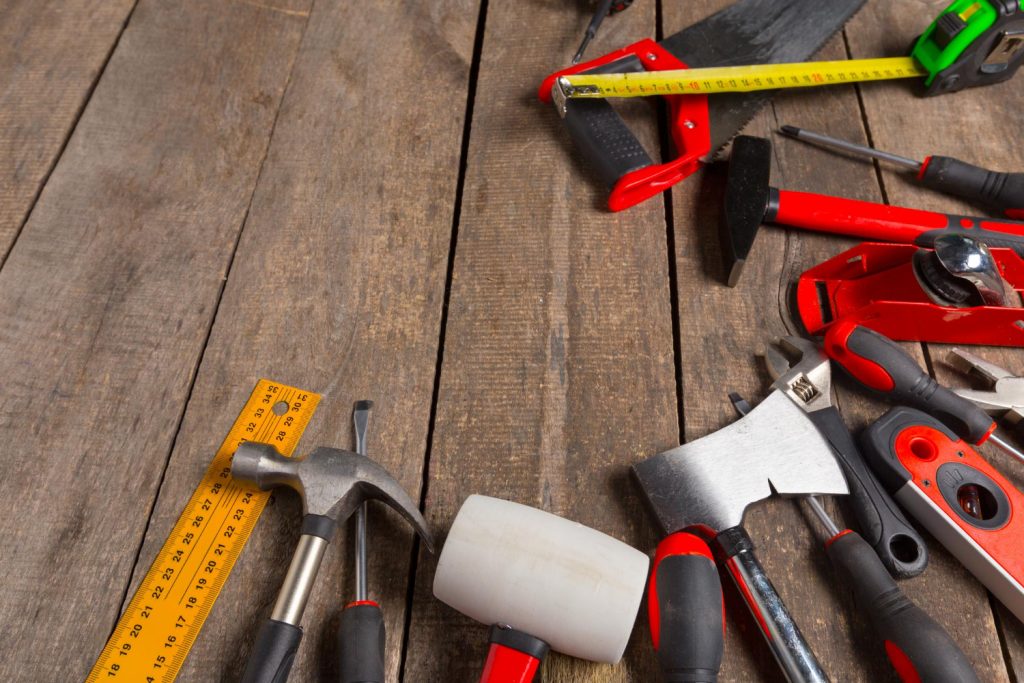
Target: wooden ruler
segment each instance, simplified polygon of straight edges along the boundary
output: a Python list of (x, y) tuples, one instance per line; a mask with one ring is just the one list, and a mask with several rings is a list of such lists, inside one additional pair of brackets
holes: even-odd
[(231, 458), (238, 445), (248, 440), (273, 444), (283, 455), (291, 456), (320, 399), (320, 395), (261, 378), (235, 422), (118, 623), (86, 681), (173, 682), (268, 499), (271, 493), (235, 484), (230, 475)]
[(578, 73), (559, 77), (556, 86), (567, 98), (606, 98), (704, 94), (766, 90), (800, 87), (811, 87), (849, 83), (929, 76), (929, 72), (922, 67), (911, 57), (755, 65), (607, 74)]

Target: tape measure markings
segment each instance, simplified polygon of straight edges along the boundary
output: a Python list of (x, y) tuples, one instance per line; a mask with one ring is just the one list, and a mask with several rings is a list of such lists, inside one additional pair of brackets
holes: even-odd
[[(274, 444), (284, 455), (292, 454), (321, 397), (317, 394), (262, 379), (257, 384), (125, 610), (86, 681), (123, 680), (169, 683), (175, 678), (271, 494), (241, 486), (230, 479), (230, 459), (239, 444), (250, 439)], [(183, 576), (189, 577), (182, 589), (179, 579)], [(277, 404), (284, 404), (279, 414)]]
[(665, 95), (710, 94), (729, 92), (744, 92), (791, 87), (811, 87), (836, 84), (928, 76), (929, 74), (910, 57), (719, 67), (664, 71), (647, 71), (611, 74), (578, 73), (559, 77), (558, 83), (565, 96), (571, 98), (603, 98)]

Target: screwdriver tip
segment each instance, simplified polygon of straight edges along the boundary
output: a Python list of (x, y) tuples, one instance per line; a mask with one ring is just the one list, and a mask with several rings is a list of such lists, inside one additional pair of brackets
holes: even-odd
[(800, 136), (801, 129), (795, 126), (789, 125), (784, 125), (780, 127), (779, 132), (785, 135), (796, 138)]
[(360, 400), (355, 403), (354, 408), (355, 411), (367, 411), (373, 408), (373, 401), (369, 400)]

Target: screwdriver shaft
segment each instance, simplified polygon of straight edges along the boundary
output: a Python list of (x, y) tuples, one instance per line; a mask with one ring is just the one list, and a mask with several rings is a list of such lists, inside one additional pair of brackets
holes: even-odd
[[(356, 601), (366, 601), (368, 597), (367, 576), (367, 534), (366, 523), (367, 503), (364, 502), (356, 511), (355, 520), (356, 531), (355, 542), (355, 573)], [(356, 438), (356, 452), (363, 456), (367, 456), (366, 441), (366, 436), (372, 401), (358, 401), (355, 406), (353, 416)]]
[(808, 496), (806, 499), (814, 513), (825, 527), (830, 537), (833, 538), (839, 534), (840, 530), (829, 515), (818, 498), (815, 496)]
[(866, 146), (829, 136), (790, 125), (785, 125), (780, 128), (780, 132), (791, 137), (820, 145), (837, 149), (855, 154), (889, 162), (916, 172), (920, 171), (922, 164), (912, 159)]
[(1003, 451), (1017, 459), (1020, 462), (1024, 463), (1024, 452), (1023, 452), (1002, 438), (997, 432), (993, 432), (989, 437), (989, 440), (994, 444), (1000, 447)]

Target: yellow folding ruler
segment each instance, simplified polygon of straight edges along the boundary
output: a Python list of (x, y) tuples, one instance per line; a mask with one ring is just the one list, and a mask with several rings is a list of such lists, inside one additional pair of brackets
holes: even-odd
[(251, 440), (273, 444), (284, 455), (291, 456), (320, 399), (320, 395), (261, 378), (241, 412), (121, 618), (86, 681), (173, 682), (270, 495), (264, 492), (235, 483), (230, 476), (230, 458), (240, 443)]
[(784, 88), (805, 87), (928, 76), (929, 72), (918, 64), (913, 57), (867, 59), (685, 69), (681, 70), (646, 71), (612, 74), (581, 73), (561, 76), (556, 80), (557, 94), (569, 98), (610, 98), (743, 92)]

